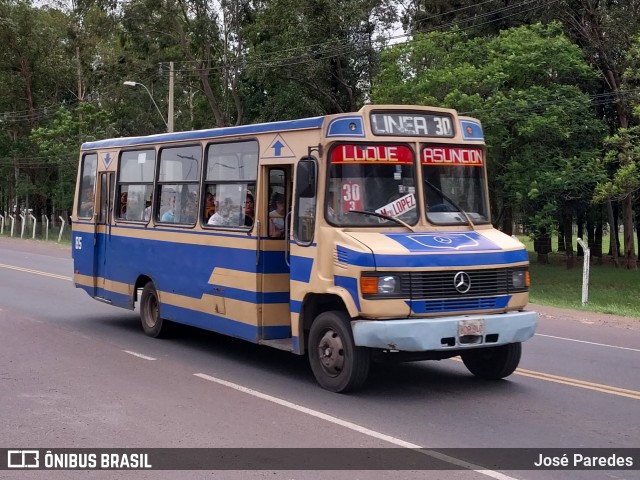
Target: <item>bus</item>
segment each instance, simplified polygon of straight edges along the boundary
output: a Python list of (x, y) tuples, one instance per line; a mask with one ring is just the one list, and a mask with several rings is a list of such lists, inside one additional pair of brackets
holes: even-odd
[(439, 360), (459, 356), (473, 375), (492, 380), (513, 374), (521, 359), (521, 344), (535, 334), (537, 313), (527, 310), (529, 285), (528, 256), (522, 242), (493, 228), (490, 213), (484, 137), (481, 122), (450, 109), (419, 106), (366, 105), (357, 112), (259, 124), (91, 141), (81, 146), (72, 224), (74, 283), (98, 301), (134, 310), (138, 306), (144, 332), (151, 337), (162, 336), (173, 323), (189, 325), (306, 356), (319, 385), (333, 392), (353, 391), (364, 385), (372, 361)]

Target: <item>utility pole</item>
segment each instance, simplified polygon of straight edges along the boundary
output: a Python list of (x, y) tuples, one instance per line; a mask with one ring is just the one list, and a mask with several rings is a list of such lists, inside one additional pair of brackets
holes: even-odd
[(168, 132), (174, 132), (174, 85), (175, 75), (174, 66), (174, 62), (170, 62), (169, 90), (168, 107)]

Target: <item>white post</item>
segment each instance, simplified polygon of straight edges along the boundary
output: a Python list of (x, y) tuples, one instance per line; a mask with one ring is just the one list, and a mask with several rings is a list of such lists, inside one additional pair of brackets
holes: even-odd
[(15, 236), (14, 235), (14, 234), (15, 216), (11, 215), (9, 215), (9, 217), (11, 220), (11, 237)]
[(582, 299), (582, 306), (586, 305), (588, 302), (588, 292), (590, 260), (590, 250), (585, 244), (582, 239), (578, 238), (577, 241), (583, 249), (584, 258), (583, 269)]
[(4, 232), (5, 217), (2, 215), (0, 215), (0, 222), (1, 220), (0, 227), (0, 234), (1, 236)]
[(49, 222), (48, 216), (46, 215), (44, 215), (44, 217), (46, 221), (46, 230), (45, 228), (46, 236), (46, 240), (48, 241)]
[(33, 228), (32, 239), (35, 239), (36, 229), (37, 221), (36, 217), (32, 214), (30, 214), (30, 217), (33, 221)]
[(64, 218), (62, 216), (58, 216), (61, 221), (61, 226), (58, 239), (58, 243), (60, 243), (62, 236), (64, 228), (65, 222)]
[(21, 214), (19, 215), (22, 220), (21, 227), (21, 238), (25, 237), (24, 236), (24, 234), (26, 223), (25, 215)]

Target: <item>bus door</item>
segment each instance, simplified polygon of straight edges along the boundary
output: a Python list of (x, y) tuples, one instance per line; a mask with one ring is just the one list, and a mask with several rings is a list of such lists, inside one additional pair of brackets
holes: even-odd
[(108, 276), (108, 258), (110, 249), (111, 235), (111, 227), (113, 215), (113, 202), (115, 191), (115, 172), (99, 172), (98, 191), (98, 197), (99, 207), (95, 227), (94, 266), (94, 280), (95, 296), (102, 298), (106, 298), (106, 291), (105, 290)]
[(291, 165), (263, 166), (262, 178), (267, 187), (262, 190), (260, 201), (261, 216), (265, 221), (256, 234), (260, 235), (258, 269), (261, 279), (259, 283), (259, 295), (262, 299), (258, 314), (259, 332), (260, 340), (270, 340), (287, 339), (291, 338), (290, 306), (289, 301), (290, 279), (289, 251), (288, 246), (289, 237), (288, 233), (290, 205), (292, 195), (291, 188), (292, 171)]

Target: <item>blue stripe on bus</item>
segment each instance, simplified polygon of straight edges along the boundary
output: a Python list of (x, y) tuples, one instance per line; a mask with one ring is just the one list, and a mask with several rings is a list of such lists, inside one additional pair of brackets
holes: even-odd
[(476, 232), (467, 231), (469, 232), (435, 232), (405, 233), (395, 233), (385, 234), (386, 237), (395, 241), (412, 253), (419, 252), (439, 253), (472, 252), (491, 250), (503, 250), (500, 246), (496, 244), (486, 237)]
[(334, 278), (334, 285), (345, 288), (350, 294), (355, 304), (358, 311), (360, 311), (360, 305), (358, 289), (358, 283), (357, 279), (351, 277), (339, 276), (335, 275)]
[(96, 297), (102, 298), (110, 301), (111, 305), (127, 308), (130, 308), (130, 303), (131, 299), (129, 295), (115, 292), (101, 288), (96, 288)]
[(260, 336), (258, 332), (262, 332), (262, 339), (282, 339), (291, 337), (291, 332), (290, 325), (259, 327), (212, 314), (192, 310), (176, 306), (163, 304), (161, 307), (161, 316), (169, 320), (180, 318), (180, 323), (197, 327), (257, 343)]
[(375, 267), (375, 263), (374, 258), (372, 253), (368, 252), (363, 252), (355, 251), (340, 245), (336, 247), (337, 258), (339, 262), (351, 265), (366, 267)]
[(378, 268), (447, 267), (458, 267), (509, 264), (528, 261), (527, 251), (523, 249), (511, 251), (456, 253), (403, 254), (392, 255), (388, 254), (376, 254), (375, 256), (355, 251), (338, 246), (339, 260), (343, 263), (355, 266), (369, 268)]
[(345, 137), (365, 137), (362, 116), (348, 116), (346, 117), (341, 117), (333, 119), (328, 125), (326, 135), (328, 137), (334, 137), (338, 136)]
[(484, 252), (473, 253), (410, 255), (376, 255), (376, 261), (377, 267), (381, 268), (444, 267), (464, 267), (490, 265), (503, 265), (529, 261), (526, 250), (521, 250), (493, 252), (488, 253)]
[(108, 139), (84, 143), (81, 148), (83, 150), (87, 149), (121, 147), (134, 145), (157, 144), (166, 142), (187, 141), (191, 140), (194, 141), (211, 138), (240, 135), (248, 135), (272, 132), (277, 132), (304, 129), (320, 128), (324, 121), (324, 117), (314, 117), (305, 119), (231, 127), (202, 130), (159, 134), (148, 136), (131, 137)]
[(302, 309), (303, 302), (301, 301), (295, 300), (291, 300), (290, 303), (290, 309), (291, 313), (300, 313)]
[[(289, 303), (289, 293), (285, 291), (275, 292), (257, 293), (249, 282), (247, 289), (226, 287), (225, 276), (244, 273), (285, 274), (289, 271), (283, 251), (264, 251), (260, 257), (260, 264), (256, 266), (256, 257), (254, 252), (250, 250), (226, 247), (186, 244), (101, 234), (96, 235), (96, 247), (93, 246), (94, 233), (75, 232), (74, 235), (82, 238), (82, 249), (73, 251), (74, 261), (74, 269), (77, 273), (91, 277), (99, 277), (130, 285), (135, 283), (139, 275), (146, 275), (150, 277), (158, 290), (194, 298), (201, 298), (203, 293), (213, 295), (221, 288), (225, 297), (253, 303)], [(94, 252), (106, 252), (106, 263), (94, 262)], [(214, 278), (215, 284), (208, 283), (216, 268), (229, 270)], [(93, 294), (92, 288), (88, 293)]]
[(298, 281), (306, 283), (309, 283), (311, 275), (314, 259), (312, 258), (297, 256), (291, 256), (291, 266), (290, 277), (292, 281)]
[(484, 139), (482, 127), (478, 122), (467, 120), (459, 120), (462, 134), (464, 140), (470, 140), (479, 141)]
[(440, 300), (422, 300), (406, 301), (405, 303), (410, 307), (412, 312), (419, 314), (454, 312), (463, 311), (482, 310), (501, 309), (506, 307), (511, 297), (512, 296), (502, 296), (500, 297), (470, 298), (442, 299)]
[(290, 299), (289, 292), (259, 292), (229, 287), (222, 285), (218, 287), (222, 291), (211, 295), (224, 297), (225, 299), (229, 299), (241, 301), (254, 304), (288, 304)]

